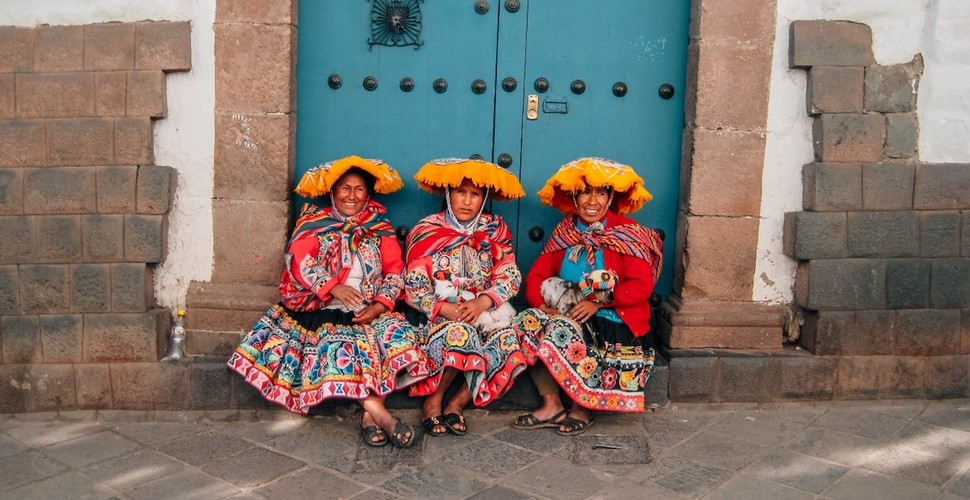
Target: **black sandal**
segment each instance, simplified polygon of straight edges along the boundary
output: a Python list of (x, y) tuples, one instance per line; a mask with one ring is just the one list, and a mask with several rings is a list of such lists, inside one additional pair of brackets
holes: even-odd
[[(449, 431), (457, 435), (464, 435), (469, 430), (465, 420), (464, 415), (456, 413), (449, 413), (443, 416), (445, 426), (447, 427)], [(459, 424), (465, 428), (463, 429), (459, 429), (455, 426)]]
[[(441, 415), (430, 417), (423, 419), (421, 423), (422, 427), (429, 435), (437, 437), (448, 434), (449, 429), (444, 420), (445, 416)], [(435, 431), (436, 426), (442, 428), (441, 430)]]
[(557, 433), (563, 436), (575, 436), (584, 433), (589, 427), (593, 425), (594, 422), (591, 418), (589, 421), (585, 421), (572, 417), (566, 417), (560, 424), (560, 426), (565, 426), (565, 431), (561, 428), (557, 429)]
[(557, 428), (564, 422), (564, 417), (568, 414), (568, 410), (564, 409), (547, 419), (542, 421), (532, 413), (521, 415), (511, 424), (512, 428), (523, 430), (528, 430), (544, 428)]
[[(402, 448), (409, 448), (413, 446), (417, 440), (415, 431), (411, 425), (405, 424), (397, 417), (397, 422), (389, 436), (390, 441), (395, 447)], [(405, 436), (410, 433), (410, 437), (405, 441), (402, 440), (406, 437)]]
[[(367, 445), (374, 447), (382, 447), (387, 445), (389, 441), (387, 436), (383, 430), (378, 425), (372, 425), (361, 428), (361, 434), (363, 442)], [(375, 441), (374, 438), (379, 436), (383, 438)]]

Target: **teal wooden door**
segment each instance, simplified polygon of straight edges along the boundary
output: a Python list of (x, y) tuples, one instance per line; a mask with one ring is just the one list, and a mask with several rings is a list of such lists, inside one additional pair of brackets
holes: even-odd
[[(351, 154), (382, 158), (401, 171), (406, 189), (385, 198), (395, 225), (409, 227), (424, 215), (440, 209), (440, 201), (418, 190), (412, 176), (425, 161), (440, 157), (468, 157), (475, 154), (504, 165), (520, 177), (528, 197), (515, 203), (495, 203), (490, 208), (503, 216), (514, 233), (520, 266), (526, 271), (560, 216), (553, 208), (541, 206), (535, 194), (560, 165), (582, 156), (603, 156), (634, 166), (655, 198), (633, 217), (666, 233), (665, 262), (672, 263), (679, 187), (683, 100), (688, 34), (689, 0), (649, 4), (640, 0), (532, 0), (480, 1), (356, 0), (336, 2), (301, 2), (299, 20), (298, 61), (297, 177), (317, 163)], [(410, 27), (420, 26), (419, 36), (401, 37), (398, 45), (367, 44), (381, 33), (372, 13), (397, 7), (409, 7)], [(658, 292), (669, 293), (673, 274), (668, 264), (658, 284)], [(529, 115), (530, 99), (534, 103), (535, 115)], [(415, 84), (406, 91), (408, 78)]]

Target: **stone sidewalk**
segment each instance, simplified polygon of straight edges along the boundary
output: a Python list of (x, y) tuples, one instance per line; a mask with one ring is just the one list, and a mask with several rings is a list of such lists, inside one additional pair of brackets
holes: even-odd
[[(467, 436), (426, 437), (414, 448), (405, 450), (365, 447), (358, 438), (355, 405), (339, 405), (324, 414), (303, 418), (280, 411), (172, 412), (111, 411), (0, 415), (0, 499), (92, 498), (154, 499), (173, 498), (374, 498), (573, 499), (592, 498), (899, 499), (970, 499), (970, 399), (935, 401), (876, 401), (770, 404), (672, 404), (641, 415), (600, 415), (586, 434), (571, 438), (560, 437), (551, 429), (524, 431), (509, 428), (514, 412), (468, 410), (470, 432)], [(397, 414), (412, 424), (420, 418), (416, 410), (397, 410)]]

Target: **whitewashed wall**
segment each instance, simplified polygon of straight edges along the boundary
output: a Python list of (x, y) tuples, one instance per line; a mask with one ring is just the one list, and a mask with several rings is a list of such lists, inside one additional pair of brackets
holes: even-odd
[(156, 298), (160, 305), (175, 309), (184, 308), (189, 281), (195, 280), (208, 281), (211, 277), (213, 257), (213, 241), (212, 218), (214, 115), (214, 37), (212, 28), (215, 14), (215, 0), (193, 0), (137, 1), (115, 0), (79, 1), (47, 0), (0, 0), (0, 24), (9, 26), (76, 25), (115, 21), (128, 22), (145, 21), (189, 21), (191, 25), (192, 68), (190, 72), (169, 74), (167, 81), (168, 117), (155, 123), (155, 164), (176, 168), (178, 174), (178, 186), (169, 219), (168, 252), (166, 260), (156, 268), (155, 277)]
[(913, 0), (890, 2), (883, 0), (778, 0), (778, 16), (772, 70), (759, 245), (753, 300), (784, 303), (792, 302), (795, 262), (784, 255), (782, 248), (783, 220), (785, 212), (801, 211), (801, 167), (813, 160), (811, 129), (812, 120), (806, 113), (806, 70), (788, 68), (789, 25), (792, 21), (816, 19), (856, 21), (870, 26), (873, 33), (873, 52), (878, 65), (907, 63), (917, 54), (923, 54), (924, 71), (918, 91), (918, 115), (920, 127), (919, 156), (921, 161), (931, 163), (970, 162), (970, 103), (966, 83), (970, 78), (970, 39), (966, 35), (970, 27), (970, 4), (965, 0)]

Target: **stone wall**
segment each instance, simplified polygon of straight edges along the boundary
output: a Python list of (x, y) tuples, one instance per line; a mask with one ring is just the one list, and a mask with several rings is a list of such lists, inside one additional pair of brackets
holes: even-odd
[(154, 365), (167, 347), (166, 336), (172, 313), (156, 306), (153, 291), (153, 265), (165, 259), (166, 221), (175, 184), (174, 169), (153, 164), (153, 122), (166, 116), (166, 73), (190, 69), (190, 24), (178, 22), (139, 22), (27, 28), (0, 27), (0, 353), (0, 412), (145, 406), (131, 390), (150, 377), (141, 367)]
[(836, 377), (843, 380), (838, 396), (846, 398), (900, 397), (949, 397), (970, 395), (970, 165), (941, 165), (920, 163), (917, 148), (919, 128), (916, 116), (917, 94), (923, 59), (917, 54), (908, 64), (880, 66), (873, 61), (870, 28), (861, 24), (833, 21), (797, 21), (791, 24), (790, 65), (808, 70), (807, 112), (814, 117), (813, 134), (816, 161), (803, 167), (803, 211), (786, 214), (785, 235), (786, 254), (799, 261), (796, 283), (796, 302), (807, 311), (800, 343), (817, 356), (835, 360)]

